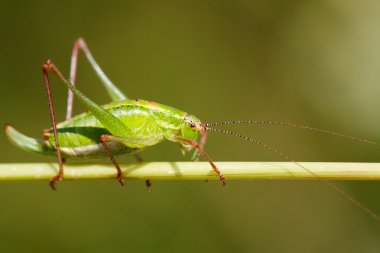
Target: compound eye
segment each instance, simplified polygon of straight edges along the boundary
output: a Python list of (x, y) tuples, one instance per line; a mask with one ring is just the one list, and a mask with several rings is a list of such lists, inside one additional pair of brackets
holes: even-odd
[(192, 122), (190, 125), (191, 128), (194, 128), (195, 126), (194, 122), (193, 124)]

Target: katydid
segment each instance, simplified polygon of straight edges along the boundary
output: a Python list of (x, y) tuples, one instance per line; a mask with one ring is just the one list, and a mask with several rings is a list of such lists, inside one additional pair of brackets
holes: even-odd
[[(63, 161), (70, 158), (98, 158), (108, 156), (114, 164), (117, 170), (117, 178), (121, 185), (124, 185), (124, 177), (114, 155), (125, 154), (134, 154), (139, 161), (138, 152), (147, 147), (157, 144), (165, 139), (171, 141), (180, 143), (183, 152), (195, 149), (208, 160), (224, 185), (224, 177), (203, 149), (206, 139), (206, 127), (199, 119), (192, 115), (172, 107), (153, 102), (137, 99), (128, 99), (109, 79), (103, 72), (93, 57), (84, 40), (80, 38), (74, 42), (71, 59), (70, 80), (66, 80), (52, 61), (48, 60), (42, 67), (45, 86), (47, 94), (52, 126), (51, 128), (45, 130), (42, 139), (36, 139), (30, 138), (20, 133), (10, 125), (5, 126), (5, 132), (11, 142), (22, 149), (40, 154), (57, 156), (59, 164), (59, 173), (49, 181), (51, 186), (55, 190), (56, 183), (64, 178)], [(113, 102), (103, 106), (99, 106), (77, 89), (75, 85), (77, 62), (79, 49), (83, 51), (90, 64), (106, 89)], [(66, 120), (60, 123), (56, 123), (49, 77), (49, 73), (55, 74), (69, 89)], [(72, 118), (73, 95), (76, 95), (89, 111)], [(146, 185), (150, 185), (149, 180)]]
[[(36, 139), (25, 136), (9, 124), (4, 127), (5, 133), (11, 142), (20, 148), (30, 152), (58, 157), (59, 171), (57, 175), (50, 180), (51, 187), (55, 190), (57, 182), (64, 178), (63, 162), (67, 159), (74, 158), (95, 158), (108, 157), (113, 163), (117, 172), (116, 177), (121, 185), (124, 185), (125, 178), (114, 155), (130, 154), (135, 156), (137, 160), (141, 160), (138, 153), (147, 147), (166, 140), (179, 143), (183, 153), (195, 149), (193, 159), (197, 160), (201, 154), (208, 161), (224, 186), (225, 178), (203, 148), (207, 137), (207, 131), (213, 131), (235, 136), (257, 144), (283, 158), (294, 163), (326, 184), (334, 190), (376, 219), (380, 220), (377, 215), (349, 195), (331, 183), (318, 177), (315, 173), (303, 166), (287, 155), (262, 142), (227, 130), (217, 129), (211, 126), (235, 124), (263, 124), (295, 127), (343, 137), (380, 146), (380, 144), (372, 141), (343, 134), (300, 125), (281, 122), (261, 121), (231, 121), (212, 123), (204, 123), (193, 115), (166, 105), (138, 99), (130, 99), (117, 88), (103, 72), (93, 57), (84, 40), (80, 38), (74, 42), (71, 59), (70, 78), (66, 79), (52, 61), (48, 60), (42, 67), (45, 86), (47, 94), (52, 127), (44, 130), (42, 138)], [(76, 75), (77, 61), (79, 50), (83, 52), (113, 102), (100, 106), (84, 95), (76, 86)], [(55, 74), (68, 88), (67, 112), (65, 121), (57, 123), (55, 115), (49, 77), (49, 73)], [(88, 112), (72, 117), (73, 100), (74, 94), (86, 108)], [(146, 183), (149, 189), (150, 183), (148, 179)]]

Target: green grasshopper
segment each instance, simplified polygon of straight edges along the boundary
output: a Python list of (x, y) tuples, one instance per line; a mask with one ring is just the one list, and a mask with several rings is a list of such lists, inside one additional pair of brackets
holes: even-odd
[[(197, 160), (201, 154), (208, 161), (224, 186), (225, 178), (203, 148), (206, 142), (208, 130), (232, 135), (257, 144), (283, 158), (296, 164), (323, 182), (376, 219), (380, 220), (378, 216), (359, 202), (337, 187), (329, 182), (320, 178), (314, 173), (285, 154), (262, 142), (230, 131), (210, 127), (215, 126), (234, 124), (261, 124), (276, 125), (301, 128), (372, 144), (380, 146), (375, 142), (335, 132), (300, 125), (281, 122), (261, 121), (231, 121), (212, 123), (204, 123), (193, 115), (166, 105), (138, 99), (129, 99), (114, 85), (101, 69), (95, 60), (83, 39), (79, 38), (73, 44), (70, 72), (70, 79), (66, 79), (52, 61), (48, 60), (42, 67), (45, 86), (48, 99), (52, 127), (44, 130), (43, 138), (37, 139), (26, 136), (18, 131), (12, 125), (5, 125), (4, 129), (6, 135), (11, 142), (21, 149), (38, 154), (58, 157), (59, 173), (50, 180), (50, 186), (55, 190), (57, 182), (63, 179), (64, 175), (63, 161), (70, 158), (97, 158), (108, 157), (113, 163), (117, 171), (117, 178), (121, 185), (124, 185), (125, 179), (118, 163), (114, 157), (115, 155), (128, 154), (134, 155), (137, 160), (141, 160), (138, 153), (147, 147), (166, 140), (179, 143), (184, 153), (195, 148), (193, 159)], [(113, 102), (102, 106), (98, 105), (83, 94), (75, 85), (78, 53), (82, 50)], [(55, 74), (69, 89), (68, 94), (66, 120), (60, 123), (56, 122), (49, 78), (49, 73)], [(75, 94), (82, 104), (84, 104), (88, 111), (72, 118), (73, 99)], [(148, 179), (146, 183), (149, 190), (150, 184)]]
[[(43, 139), (36, 139), (25, 136), (9, 124), (4, 127), (5, 133), (11, 142), (20, 148), (37, 154), (57, 156), (59, 164), (59, 173), (49, 181), (51, 186), (54, 190), (57, 182), (63, 179), (64, 174), (63, 161), (69, 158), (99, 158), (108, 156), (117, 169), (117, 178), (121, 185), (124, 185), (124, 177), (114, 155), (127, 154), (132, 154), (139, 160), (138, 152), (149, 146), (152, 146), (164, 140), (180, 143), (183, 152), (195, 149), (195, 159), (201, 154), (211, 165), (224, 185), (225, 178), (203, 149), (207, 137), (206, 126), (195, 116), (172, 107), (153, 102), (138, 99), (134, 100), (127, 98), (110, 80), (101, 69), (93, 57), (84, 40), (80, 38), (74, 42), (71, 59), (70, 80), (65, 79), (53, 62), (49, 60), (42, 66), (44, 80), (50, 112), (52, 128), (44, 130)], [(113, 102), (103, 106), (99, 106), (76, 88), (75, 83), (78, 53), (79, 49), (83, 51), (90, 64), (106, 89)], [(66, 120), (57, 124), (54, 109), (48, 73), (54, 73), (69, 89)], [(73, 98), (74, 93), (89, 111), (72, 118)], [(146, 185), (150, 185), (149, 180)]]

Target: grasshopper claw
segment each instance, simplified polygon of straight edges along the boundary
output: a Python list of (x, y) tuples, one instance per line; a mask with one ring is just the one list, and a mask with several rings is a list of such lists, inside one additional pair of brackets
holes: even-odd
[(49, 183), (51, 187), (53, 190), (57, 190), (56, 186), (57, 182), (62, 180), (62, 176), (61, 175), (57, 175), (55, 176), (51, 179)]
[(121, 186), (125, 186), (125, 178), (122, 173), (118, 173), (117, 178)]

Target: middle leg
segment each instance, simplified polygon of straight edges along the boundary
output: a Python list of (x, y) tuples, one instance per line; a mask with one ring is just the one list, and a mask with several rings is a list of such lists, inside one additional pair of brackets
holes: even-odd
[[(148, 178), (145, 182), (146, 188), (148, 192), (151, 192), (151, 188), (152, 184), (150, 180)], [(135, 160), (139, 163), (143, 162), (143, 161), (142, 157), (138, 154), (134, 154), (134, 156)]]
[(125, 178), (122, 172), (118, 163), (112, 154), (106, 142), (110, 140), (110, 136), (108, 135), (102, 135), (100, 138), (100, 140), (102, 144), (105, 151), (117, 170), (117, 178), (120, 184), (123, 186), (125, 185)]

